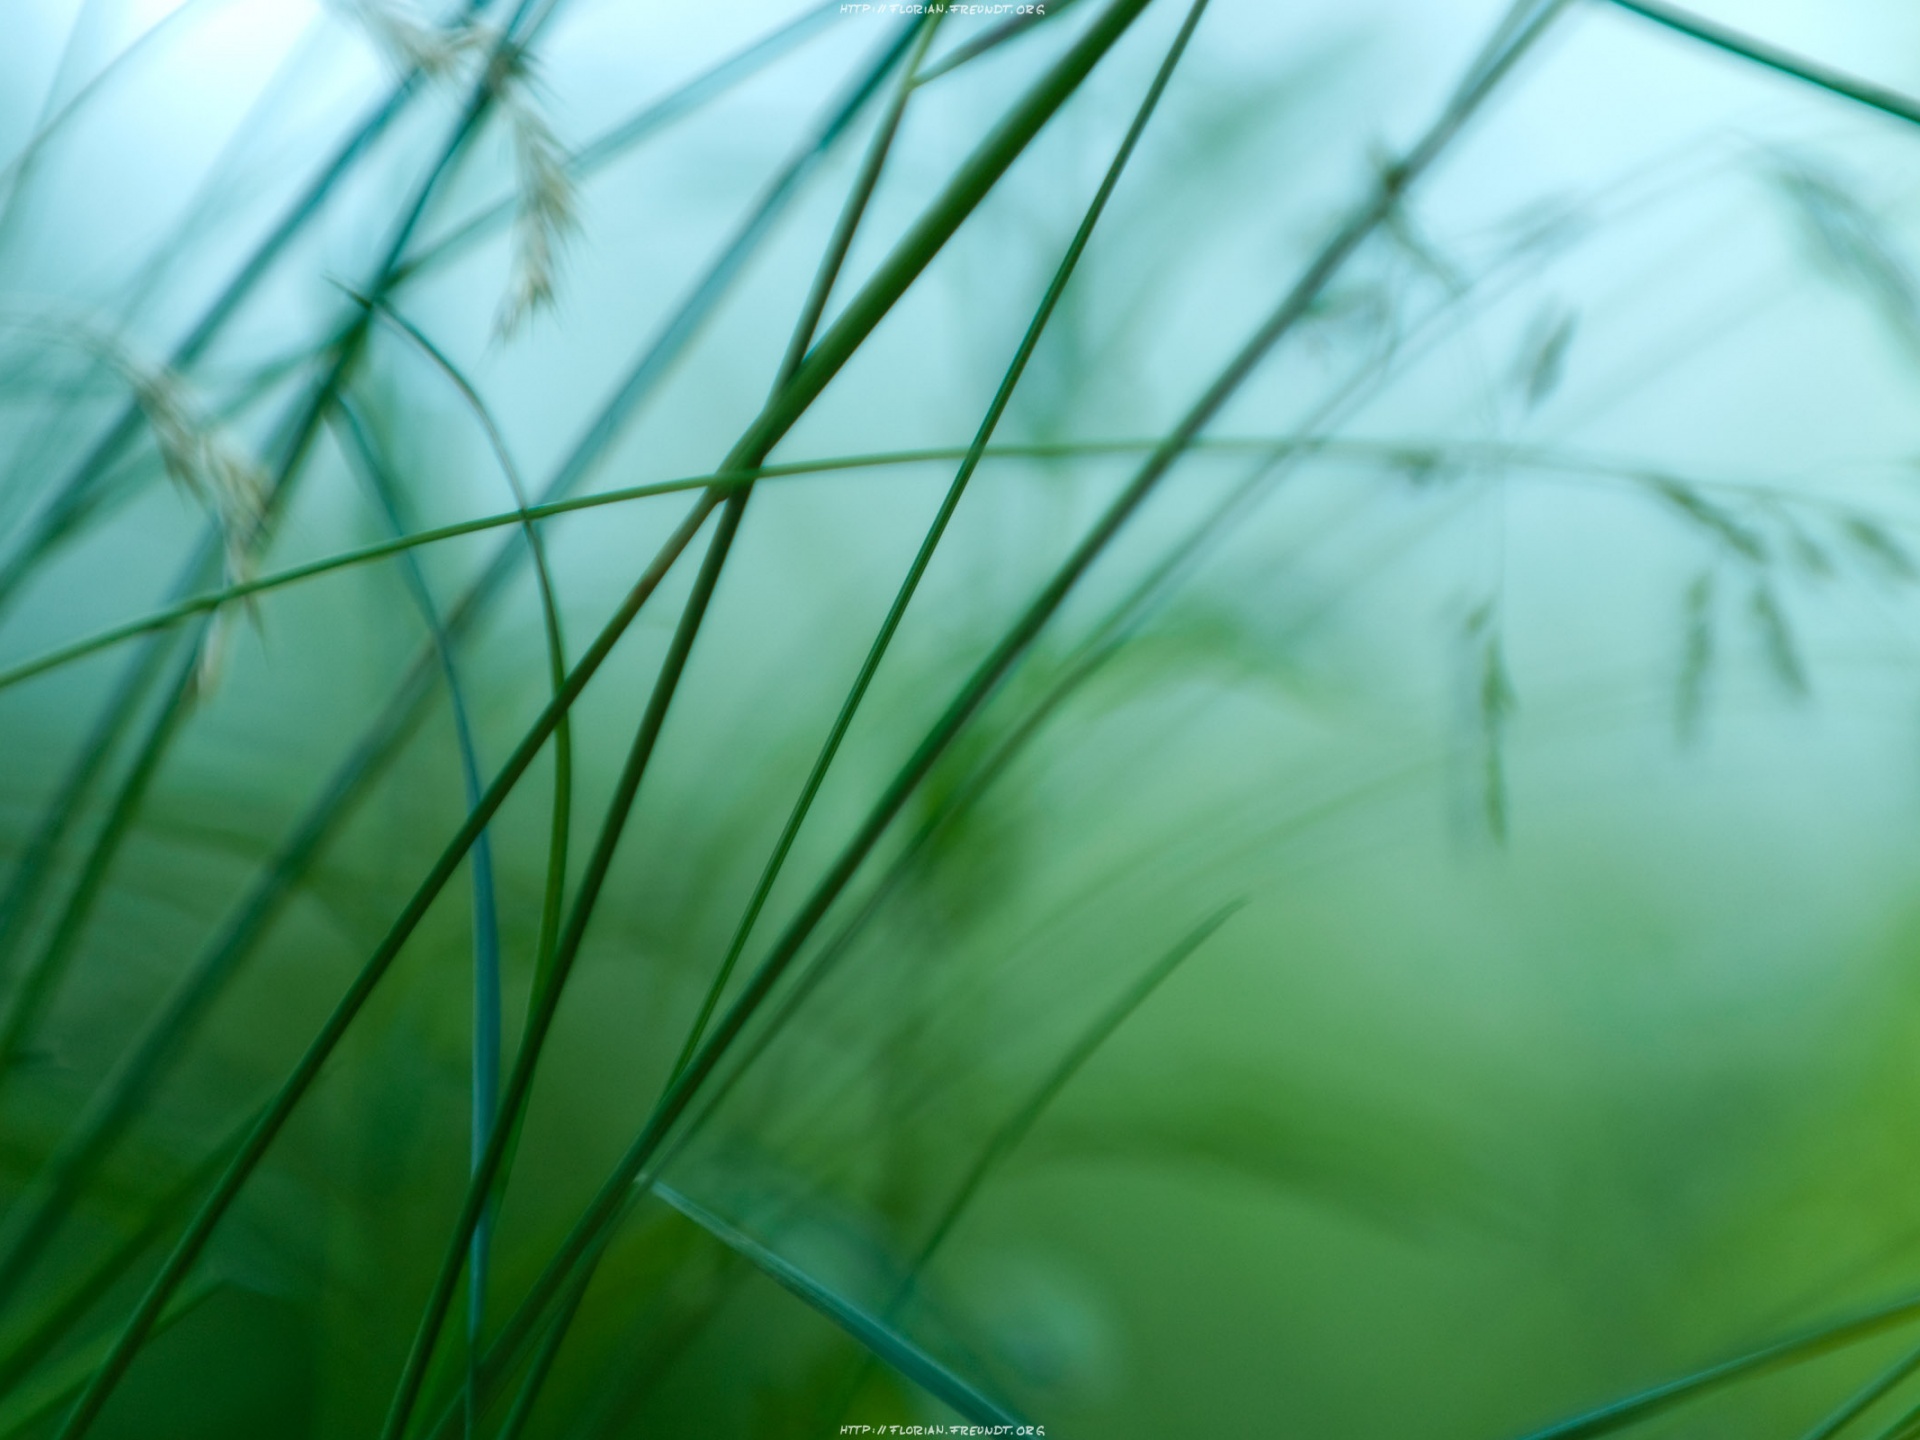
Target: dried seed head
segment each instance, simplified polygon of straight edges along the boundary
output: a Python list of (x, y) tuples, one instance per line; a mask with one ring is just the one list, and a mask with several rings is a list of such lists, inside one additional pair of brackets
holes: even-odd
[(508, 288), (496, 321), (496, 335), (510, 338), (532, 314), (553, 304), (558, 251), (578, 225), (575, 189), (565, 164), (565, 151), (530, 97), (524, 67), (516, 67), (499, 97), (511, 131), (518, 191), (512, 268)]
[(346, 13), (366, 31), (387, 61), (402, 71), (415, 70), (435, 80), (456, 75), (471, 58), (487, 49), (492, 38), (486, 28), (469, 22), (442, 28), (428, 24), (381, 0), (347, 0)]
[(183, 377), (165, 366), (143, 362), (120, 343), (104, 336), (87, 336), (88, 343), (125, 377), (153, 435), (163, 465), (172, 481), (208, 511), (222, 535), (227, 583), (239, 583), (250, 577), (265, 518), (266, 482), (261, 470), (241, 446), (196, 404)]

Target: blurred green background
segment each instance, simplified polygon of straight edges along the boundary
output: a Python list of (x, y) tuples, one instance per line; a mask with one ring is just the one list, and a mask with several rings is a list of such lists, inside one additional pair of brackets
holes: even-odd
[[(912, 797), (650, 1173), (699, 1212), (636, 1195), (526, 1417), (508, 1418), (524, 1364), (473, 1422), (460, 1415), (469, 1301), (457, 1297), (412, 1433), (806, 1437), (956, 1414), (849, 1334), (849, 1306), (1059, 1437), (1511, 1437), (1920, 1287), (1920, 681), (1914, 672), (1920, 511), (1920, 130), (1601, 0), (1566, 7), (1132, 518)], [(551, 693), (541, 595), (512, 526), (462, 535), (290, 584), (27, 676), (11, 668), (202, 591), (516, 506), (496, 451), (538, 492), (644, 356), (657, 358), (573, 494), (708, 476), (761, 408), (898, 73), (816, 154), (807, 137), (909, 19), (755, 0), (558, 3), (389, 264), (394, 236), (462, 117), (491, 33), (421, 12), (279, 0), (17, 0), (0, 60), (0, 1044), (0, 1432), (52, 1436), (249, 1117), (280, 1083), (469, 810), (462, 725), (482, 783), (504, 763)], [(653, 1108), (803, 780), (1074, 228), (1188, 11), (1153, 0), (772, 453), (816, 467), (757, 485), (562, 996), (491, 1231), (483, 1339), (498, 1333)], [(1434, 117), (1504, 12), (1483, 3), (1214, 4), (1207, 7), (879, 670), (740, 961), (732, 996), (960, 686), (1195, 398)], [(477, 923), (470, 861), (429, 912), (242, 1194), (91, 1433), (148, 1437), (377, 1435), (462, 1199), (470, 1166)], [(830, 325), (978, 143), (1105, 8), (1085, 0), (1008, 32), (1006, 16), (946, 16), (916, 86), (825, 315)], [(109, 1146), (75, 1169), (73, 1145), (415, 664), (432, 693), (131, 1096)], [(577, 882), (700, 564), (682, 557), (574, 708), (570, 875)], [(1636, 1436), (1800, 1436), (1919, 1340), (1909, 1323), (1646, 1417)], [(1876, 86), (1920, 91), (1920, 11), (1879, 0), (1702, 0), (1706, 18)], [(672, 491), (540, 520), (569, 659), (577, 659), (691, 503)], [(555, 777), (549, 745), (488, 827), (509, 1066), (535, 992)], [(410, 74), (400, 102), (202, 343), (194, 329), (369, 114)], [(430, 636), (498, 554), (516, 567), (449, 647), (461, 701), (450, 705)], [(503, 334), (501, 297), (527, 284), (545, 237), (555, 295)], [(1903, 1380), (1844, 1433), (1880, 1436), (1919, 1398)], [(285, 485), (263, 519), (220, 457)], [(536, 193), (546, 155), (578, 159), (544, 221)], [(812, 1303), (768, 1277), (774, 1255), (838, 1301)], [(591, 148), (676, 93), (658, 127)], [(316, 383), (327, 413), (286, 457)], [(955, 1194), (968, 1202), (908, 1284)]]

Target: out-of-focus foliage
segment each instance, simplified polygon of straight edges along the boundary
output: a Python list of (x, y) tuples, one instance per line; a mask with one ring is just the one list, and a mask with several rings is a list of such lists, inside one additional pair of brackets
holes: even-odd
[[(1920, 1290), (1916, 702), (1920, 309), (1920, 18), (1876, 0), (1720, 7), (1677, 30), (1635, 4), (1056, 0), (1040, 15), (565, 0), (428, 13), (388, 2), (27, 0), (0, 22), (0, 1436), (822, 1436), (852, 1425), (1033, 1421), (1055, 1436), (1516, 1436)], [(1902, 1434), (1920, 1306), (1653, 1408), (1550, 1433), (1771, 1437)]]

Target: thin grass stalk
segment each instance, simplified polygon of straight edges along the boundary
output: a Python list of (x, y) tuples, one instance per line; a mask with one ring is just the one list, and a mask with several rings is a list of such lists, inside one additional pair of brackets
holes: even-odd
[[(792, 920), (718, 1026), (666, 1093), (523, 1302), (519, 1314), (531, 1318), (542, 1313), (580, 1260), (615, 1218), (665, 1138), (931, 768), (1026, 650), (1087, 570), (1187, 448), (1268, 353), (1309, 311), (1315, 299), (1372, 232), (1386, 220), (1411, 185), (1436, 161), (1498, 84), (1563, 10), (1569, 0), (1523, 1), (1518, 8), (1530, 17), (1506, 47), (1477, 62), (1436, 121), (1403, 161), (1381, 173), (1372, 195), (1337, 230), (1289, 293), (1212, 383), (1083, 539), (1023, 614), (968, 679)], [(1095, 36), (1116, 17), (1117, 6), (1096, 23)], [(795, 388), (806, 387), (811, 359), (796, 377)], [(862, 312), (857, 299), (840, 324), (846, 324)], [(831, 332), (814, 354), (833, 354)], [(749, 432), (750, 439), (769, 422), (761, 421)]]
[[(72, 664), (127, 641), (244, 600), (309, 580), (393, 557), (419, 547), (562, 515), (712, 487), (727, 492), (757, 482), (873, 468), (907, 466), (964, 460), (970, 447), (945, 446), (774, 463), (731, 474), (710, 473), (603, 491), (459, 521), (337, 553), (203, 593), (0, 669), (0, 691)], [(1622, 477), (1649, 483), (1658, 478), (1632, 461), (1572, 456), (1518, 446), (1486, 447), (1347, 439), (1316, 435), (1293, 438), (1230, 437), (1197, 439), (1191, 449), (1216, 453), (1275, 452), (1372, 458), (1388, 464), (1416, 457), (1473, 462), (1491, 458), (1577, 474)], [(1160, 441), (1143, 438), (1086, 441), (989, 445), (982, 460), (1046, 460), (1117, 456), (1151, 451)], [(1703, 477), (1686, 481), (1695, 490), (1730, 489), (1742, 494), (1769, 495), (1753, 485), (1726, 486)]]
[(1650, 0), (1604, 0), (1610, 4), (1750, 63), (1772, 70), (1908, 123), (1920, 124), (1920, 102), (1903, 93), (1826, 66), (1694, 14)]
[(882, 623), (783, 826), (670, 1073), (669, 1083), (684, 1070), (701, 1040), (828, 771), (981, 459), (1097, 224), (1205, 8), (1205, 0), (1192, 6), (1064, 253)]
[[(550, 562), (523, 477), (490, 410), (463, 372), (416, 326), (385, 301), (377, 306), (382, 317), (419, 349), (457, 389), (482, 426), (516, 503), (513, 512), (531, 555), (542, 611), (551, 693), (557, 695), (564, 683), (567, 667), (565, 643)], [(572, 730), (570, 717), (563, 715), (555, 731), (554, 795), (549, 830), (548, 858), (535, 957), (535, 988), (544, 982), (560, 924), (566, 875), (572, 788)]]
[(1737, 1381), (1761, 1375), (1781, 1367), (1810, 1360), (1920, 1318), (1920, 1294), (1915, 1294), (1802, 1332), (1525, 1434), (1520, 1440), (1586, 1440), (1632, 1427), (1681, 1403), (1709, 1394)]
[[(1214, 913), (1153, 962), (1131, 985), (1088, 1026), (1023, 1102), (996, 1128), (953, 1192), (928, 1235), (910, 1261), (901, 1281), (880, 1316), (891, 1322), (914, 1295), (919, 1278), (995, 1169), (1013, 1152), (1080, 1069), (1185, 960), (1195, 953), (1245, 902), (1236, 901)], [(870, 1354), (857, 1365), (832, 1414), (844, 1417), (873, 1372), (874, 1358)]]
[(1907, 1353), (1869, 1381), (1805, 1433), (1803, 1440), (1831, 1440), (1920, 1368), (1920, 1348)]
[[(386, 303), (379, 305), (381, 316), (419, 349), (458, 390), (483, 427), (514, 498), (535, 571), (542, 608), (552, 693), (557, 695), (565, 680), (566, 663), (557, 602), (545, 548), (537, 526), (527, 516), (528, 496), (517, 467), (490, 410), (462, 371), (420, 330)], [(473, 1063), (470, 1167), (478, 1169), (494, 1119), (498, 1091), (501, 1024), (499, 959), (496, 928), (490, 956), (482, 946), (476, 917)], [(563, 713), (554, 733), (554, 793), (549, 830), (548, 858), (534, 962), (534, 993), (537, 997), (551, 973), (564, 897), (572, 790), (571, 722)], [(468, 1337), (470, 1353), (477, 1352), (484, 1319), (492, 1208), (497, 1208), (498, 1194), (491, 1209), (483, 1214), (473, 1236), (470, 1266)], [(466, 749), (470, 807), (479, 797), (478, 772), (470, 746)], [(488, 861), (484, 832), (474, 851), (477, 903), (482, 861)], [(477, 1421), (470, 1398), (476, 1392), (470, 1372), (468, 1432), (471, 1436)], [(503, 1188), (513, 1159), (510, 1145), (496, 1189)], [(449, 648), (445, 670), (451, 695), (455, 695)]]
[[(470, 1134), (471, 1164), (477, 1164), (491, 1126), (498, 1089), (502, 1016), (499, 925), (490, 831), (481, 829), (470, 853), (473, 946)], [(418, 559), (409, 551), (401, 571), (439, 657), (448, 695), (467, 808), (475, 808), (482, 794), (481, 769), (468, 706), (453, 650)], [(357, 459), (385, 517), (397, 534), (406, 531), (396, 488), (352, 402), (342, 394), (335, 411), (349, 454)], [(484, 1313), (491, 1216), (484, 1213), (471, 1241), (468, 1333), (477, 1336)]]

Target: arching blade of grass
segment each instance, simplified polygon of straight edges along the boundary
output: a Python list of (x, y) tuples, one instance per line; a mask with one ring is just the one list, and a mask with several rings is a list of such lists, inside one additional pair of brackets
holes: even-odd
[(685, 1069), (702, 1038), (827, 773), (956, 510), (1103, 212), (1181, 57), (1205, 7), (1205, 0), (1191, 7), (1065, 251), (906, 574), (784, 824), (675, 1061), (669, 1081)]
[(921, 1272), (952, 1231), (988, 1177), (1022, 1141), (1040, 1117), (1086, 1063), (1120, 1027), (1169, 977), (1247, 903), (1239, 899), (1214, 912), (1157, 959), (1086, 1029), (1023, 1104), (998, 1127), (963, 1178), (913, 1258), (904, 1286), (888, 1312), (898, 1308)]
[(874, 1315), (832, 1290), (678, 1191), (656, 1181), (652, 1192), (851, 1336), (870, 1353), (976, 1425), (1018, 1427), (1029, 1423), (945, 1367), (880, 1317)]
[[(0, 1228), (0, 1304), (6, 1303), (41, 1252), (94, 1165), (116, 1139), (149, 1092), (150, 1083), (177, 1041), (202, 1011), (224, 975), (203, 967), (188, 975), (115, 1068), (50, 1161), (16, 1201)], [(141, 748), (141, 761), (123, 784), (110, 813), (123, 822), (102, 831), (82, 871), (104, 874), (193, 694), (194, 669), (182, 666), (160, 703)], [(371, 313), (363, 310), (341, 343), (327, 376), (303, 402), (290, 427), (284, 457), (266, 499), (263, 525), (268, 527), (289, 499), (315, 435), (350, 370), (371, 323)], [(370, 294), (381, 295), (441, 182), (474, 137), (495, 98), (488, 65), (442, 150), (413, 194), (389, 242)], [(495, 46), (496, 58), (511, 43), (533, 0), (522, 0)], [(217, 534), (203, 547), (194, 569), (210, 564), (219, 546)]]
[[(1495, 87), (1562, 10), (1567, 0), (1525, 1), (1516, 10), (1528, 17), (1509, 43), (1477, 62), (1439, 117), (1401, 163), (1385, 170), (1369, 198), (1351, 213), (1292, 288), (1095, 523), (1027, 609), (969, 677), (787, 926), (742, 992), (666, 1093), (532, 1289), (520, 1310), (526, 1324), (543, 1312), (612, 1222), (672, 1128), (936, 762), (1031, 644), (1077, 583), (1179, 458), (1269, 352), (1306, 315), (1321, 292), (1457, 135)], [(836, 353), (836, 331), (867, 313), (858, 297), (813, 354), (826, 359)], [(790, 387), (810, 399), (812, 356)], [(1120, 14), (1118, 4), (1101, 17), (1088, 37), (1099, 37)], [(751, 426), (743, 447), (775, 424), (771, 415)]]
[[(473, 948), (470, 1138), (472, 1162), (477, 1165), (486, 1136), (492, 1128), (499, 1081), (502, 1017), (499, 925), (491, 841), (488, 830), (480, 830), (471, 850)], [(402, 563), (403, 575), (442, 663), (469, 812), (478, 804), (482, 793), (481, 770), (465, 695), (452, 647), (416, 555), (408, 551)], [(351, 401), (343, 394), (335, 407), (336, 422), (391, 528), (399, 535), (407, 531), (396, 487)], [(484, 1313), (490, 1224), (484, 1214), (472, 1238), (469, 1332), (476, 1335)]]
[(1682, 1402), (1708, 1394), (1734, 1382), (1763, 1374), (1779, 1367), (1811, 1359), (1920, 1318), (1920, 1295), (1913, 1295), (1792, 1336), (1554, 1424), (1527, 1433), (1521, 1440), (1582, 1440), (1618, 1432), (1661, 1413)]
[[(557, 696), (565, 681), (566, 664), (556, 596), (543, 542), (536, 525), (527, 517), (528, 493), (498, 425), (476, 389), (456, 365), (414, 325), (383, 302), (379, 312), (451, 381), (481, 423), (512, 493), (535, 568), (545, 627), (552, 694)], [(497, 935), (490, 952), (479, 944), (476, 930), (473, 1062), (470, 1167), (478, 1171), (495, 1118), (502, 1023)], [(542, 911), (536, 943), (533, 992), (536, 1005), (554, 967), (566, 878), (572, 783), (571, 722), (563, 713), (554, 733), (554, 790)], [(490, 1221), (484, 1213), (474, 1232), (470, 1260), (468, 1335), (470, 1353), (477, 1353), (485, 1311)], [(470, 745), (465, 742), (470, 807), (479, 800), (480, 784)], [(476, 902), (481, 888), (481, 867), (487, 856), (484, 831), (474, 850)], [(468, 1433), (478, 1424), (473, 1396), (478, 1392), (469, 1373)], [(512, 1145), (501, 1165), (494, 1203), (511, 1167)], [(457, 705), (449, 648), (444, 672)]]
[[(729, 475), (716, 472), (597, 492), (455, 522), (341, 552), (204, 593), (0, 669), (1, 691), (135, 639), (240, 601), (326, 575), (401, 555), (415, 548), (567, 514), (712, 487), (723, 492), (760, 482), (874, 468), (914, 466), (965, 459), (971, 447), (943, 446), (769, 464)], [(1317, 455), (1373, 459), (1383, 464), (1508, 462), (1580, 475), (1622, 478), (1650, 486), (1661, 480), (1634, 460), (1567, 456), (1519, 446), (1482, 447), (1386, 440), (1349, 439), (1311, 435), (1270, 439), (1251, 436), (1196, 439), (1191, 449), (1219, 454), (1265, 453), (1306, 458)], [(988, 445), (981, 459), (1046, 461), (1079, 458), (1102, 458), (1150, 452), (1160, 441), (1140, 438)], [(1758, 495), (1772, 494), (1756, 486), (1727, 487)], [(1811, 508), (1822, 508), (1819, 498), (1792, 497)], [(1709, 490), (1714, 482), (1693, 479), (1691, 489)]]
[[(1022, 1104), (997, 1127), (963, 1177), (910, 1262), (901, 1283), (882, 1315), (890, 1321), (912, 1295), (920, 1276), (995, 1169), (1012, 1153), (1081, 1068), (1141, 1005), (1246, 902), (1237, 901), (1215, 912), (1150, 965), (1075, 1041)], [(843, 1416), (868, 1379), (872, 1359), (860, 1364), (833, 1414)]]
[[(382, 317), (422, 351), (453, 384), (481, 424), (517, 505), (513, 514), (525, 538), (534, 567), (546, 642), (551, 694), (557, 696), (565, 681), (567, 661), (557, 596), (543, 538), (533, 515), (525, 482), (491, 411), (465, 374), (426, 335), (384, 301), (378, 307)], [(544, 984), (558, 932), (566, 877), (572, 794), (572, 730), (570, 717), (563, 713), (555, 729), (554, 795), (549, 830), (548, 858), (535, 958), (535, 989)]]
[(1920, 125), (1920, 100), (1817, 63), (1691, 13), (1649, 0), (1606, 0), (1613, 5), (1728, 53), (1899, 119)]
[[(548, 857), (536, 946), (531, 1008), (549, 985), (555, 962), (567, 873), (573, 780), (570, 718), (563, 712), (554, 733), (554, 792), (549, 829)], [(544, 548), (537, 526), (526, 515), (527, 497), (498, 428), (476, 391), (455, 366), (410, 323), (388, 310), (388, 316), (426, 350), (468, 399), (485, 427), (515, 495), (536, 573), (543, 608), (553, 695), (557, 696), (565, 681), (566, 662), (556, 600)], [(499, 1082), (500, 988), (496, 953), (489, 984), (479, 980), (487, 959), (476, 950), (474, 1069), (470, 1167), (478, 1170), (493, 1123)], [(486, 1303), (490, 1222), (484, 1213), (474, 1233), (469, 1264), (468, 1346), (470, 1355), (478, 1355)], [(470, 1363), (466, 1391), (467, 1429), (474, 1435), (479, 1419), (477, 1378)], [(513, 1146), (511, 1142), (501, 1163), (492, 1204), (496, 1206), (513, 1164)], [(476, 779), (470, 804), (479, 798)]]
[(1868, 1382), (1806, 1433), (1802, 1440), (1832, 1440), (1920, 1368), (1920, 1350), (1914, 1350), (1903, 1356)]

